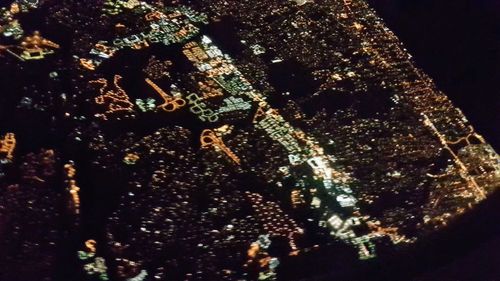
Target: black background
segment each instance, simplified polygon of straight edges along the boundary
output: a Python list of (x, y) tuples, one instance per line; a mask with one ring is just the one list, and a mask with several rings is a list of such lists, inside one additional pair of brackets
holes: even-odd
[(500, 76), (500, 1), (496, 0), (368, 0), (370, 4), (385, 21), (389, 28), (395, 32), (413, 56), (418, 66), (431, 76), (435, 81), (439, 88), (449, 96), (456, 106), (460, 108), (476, 128), (498, 151), (500, 147), (500, 134), (497, 128), (500, 123), (500, 92), (499, 88)]
[[(500, 92), (499, 88), (500, 76), (500, 1), (496, 0), (368, 0), (371, 5), (385, 21), (389, 28), (395, 32), (413, 56), (418, 66), (431, 76), (437, 84), (464, 113), (475, 127), (498, 151), (500, 147), (500, 134), (498, 128), (500, 121)], [(444, 234), (428, 245), (426, 256), (423, 252), (414, 263), (420, 265), (416, 280), (457, 281), (500, 281), (500, 197), (499, 192)], [(405, 270), (400, 268), (394, 271)]]

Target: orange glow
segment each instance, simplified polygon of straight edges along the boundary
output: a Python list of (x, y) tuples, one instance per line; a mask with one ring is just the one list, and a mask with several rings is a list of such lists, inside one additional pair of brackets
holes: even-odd
[(85, 246), (88, 251), (92, 253), (95, 253), (96, 251), (96, 246), (97, 242), (95, 240), (91, 239), (86, 241), (85, 242)]
[(22, 42), (21, 41), (21, 45), (23, 48), (30, 49), (42, 49), (43, 47), (47, 47), (55, 49), (59, 49), (60, 47), (59, 45), (49, 40), (42, 37), (41, 36), (39, 31), (34, 31), (33, 35), (31, 36), (26, 36)]
[(224, 96), (223, 95), (223, 90), (212, 80), (208, 80), (203, 82), (198, 82), (198, 86), (203, 93), (203, 99), (207, 99)]
[(189, 60), (195, 63), (198, 63), (206, 60), (209, 59), (209, 58), (206, 52), (195, 42), (188, 42), (184, 47), (183, 53)]
[(113, 56), (116, 51), (117, 50), (112, 49), (109, 47), (99, 43), (97, 43), (94, 48), (98, 51), (103, 53), (111, 57), (112, 56)]
[(260, 250), (260, 247), (258, 243), (254, 242), (254, 244), (253, 242), (247, 252), (248, 258), (251, 259), (255, 258)]
[(351, 8), (350, 7), (352, 3), (352, 0), (342, 0), (344, 1), (344, 5), (345, 5), (349, 12), (351, 12)]
[(10, 12), (13, 14), (16, 14), (20, 12), (19, 4), (17, 3), (12, 3), (10, 8)]
[(76, 170), (72, 164), (64, 164), (64, 169), (66, 173), (66, 180), (71, 198), (71, 207), (76, 215), (80, 213), (80, 199), (79, 194), (80, 188), (77, 186), (75, 178), (76, 174)]
[(293, 190), (291, 193), (291, 200), (294, 208), (295, 208), (305, 203), (304, 198), (303, 200), (303, 196), (300, 191), (301, 190)]
[(96, 67), (95, 66), (91, 60), (87, 59), (80, 58), (82, 59), (79, 60), (80, 64), (81, 65), (85, 68), (91, 70), (95, 70)]
[(263, 107), (259, 107), (256, 112), (253, 119), (253, 123), (257, 123), (260, 118), (266, 115), (266, 114), (263, 109)]
[(271, 259), (272, 258), (268, 256), (259, 260), (259, 265), (262, 269), (263, 268), (268, 266)]
[(173, 112), (185, 106), (187, 102), (183, 99), (178, 97), (173, 97), (169, 95), (164, 91), (156, 84), (148, 78), (144, 80), (161, 96), (164, 101), (165, 102), (157, 107), (160, 108), (164, 111), (167, 112)]
[(204, 148), (211, 146), (215, 146), (221, 150), (237, 164), (239, 165), (240, 164), (240, 160), (223, 142), (215, 133), (214, 131), (206, 129), (202, 133), (200, 137), (201, 147)]
[(0, 153), (5, 154), (6, 159), (7, 159), (12, 162), (13, 157), (13, 153), (16, 146), (16, 141), (15, 134), (13, 133), (7, 133), (2, 140), (1, 138), (0, 141)]
[(91, 83), (97, 83), (102, 85), (100, 89), (100, 93), (101, 95), (95, 98), (95, 103), (101, 105), (108, 104), (108, 110), (102, 115), (103, 119), (107, 120), (107, 115), (110, 114), (120, 112), (133, 112), (133, 104), (124, 90), (120, 87), (118, 83), (123, 77), (119, 75), (114, 75), (114, 85), (116, 90), (110, 89), (106, 91), (108, 87), (108, 83), (106, 79), (102, 78), (88, 82)]
[(137, 50), (138, 50), (149, 47), (149, 43), (145, 41), (143, 41), (138, 43), (137, 43), (132, 46), (131, 48)]
[(148, 21), (152, 21), (159, 20), (165, 16), (164, 14), (158, 11), (154, 11), (145, 15), (145, 19)]
[(133, 163), (137, 162), (140, 158), (137, 154), (131, 153), (129, 153), (125, 156), (124, 161), (127, 163)]
[(290, 219), (276, 203), (269, 201), (264, 201), (261, 194), (247, 192), (246, 194), (250, 200), (259, 220), (262, 224), (265, 231), (272, 236), (279, 236), (288, 238), (288, 241), (292, 251), (291, 250), (290, 256), (294, 252), (298, 250), (294, 237), (303, 233), (303, 231), (291, 217)]
[(467, 145), (470, 145), (470, 138), (473, 137), (484, 143), (484, 139), (474, 131), (473, 127), (469, 127), (470, 133), (465, 137), (459, 139), (455, 141), (451, 141), (447, 140), (445, 135), (438, 131), (434, 124), (426, 114), (424, 114), (424, 125), (430, 128), (433, 132), (439, 139), (444, 148), (449, 152), (452, 157), (455, 164), (460, 170), (460, 176), (473, 188), (475, 192), (477, 202), (486, 198), (486, 194), (485, 190), (481, 187), (471, 175), (470, 171), (455, 152), (450, 146), (451, 145), (457, 144), (463, 141), (466, 141)]
[(65, 163), (64, 168), (66, 172), (67, 177), (69, 178), (73, 178), (75, 176), (76, 172), (76, 171), (73, 166), (74, 165), (69, 164), (66, 164)]

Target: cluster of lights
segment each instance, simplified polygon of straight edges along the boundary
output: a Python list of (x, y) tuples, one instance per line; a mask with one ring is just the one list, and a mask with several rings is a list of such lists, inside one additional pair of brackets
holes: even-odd
[(69, 163), (64, 165), (65, 175), (65, 181), (70, 194), (71, 202), (70, 206), (74, 214), (78, 215), (80, 212), (80, 199), (79, 194), (80, 188), (77, 186), (76, 181), (76, 170), (74, 167), (73, 163)]
[(78, 255), (79, 259), (85, 262), (83, 267), (86, 273), (90, 276), (96, 276), (102, 281), (108, 281), (109, 277), (107, 273), (107, 268), (105, 259), (101, 257), (96, 256), (96, 248), (97, 242), (93, 239), (85, 241), (85, 251), (78, 251)]
[(135, 105), (143, 112), (146, 112), (155, 111), (156, 107), (156, 102), (155, 100), (151, 98), (148, 98), (144, 100), (142, 99), (136, 99)]
[(90, 52), (91, 58), (81, 58), (80, 63), (83, 67), (90, 70), (94, 70), (105, 60), (111, 57), (119, 50), (125, 48), (141, 49), (150, 46), (150, 44), (161, 43), (167, 46), (176, 43), (185, 42), (199, 33), (199, 29), (195, 24), (208, 22), (207, 16), (196, 12), (189, 8), (183, 6), (169, 9), (162, 9), (141, 1), (126, 2), (122, 1), (117, 1), (114, 5), (116, 9), (112, 10), (117, 13), (121, 12), (121, 6), (131, 10), (136, 10), (140, 8), (140, 13), (144, 14), (145, 19), (149, 22), (149, 30), (131, 35), (125, 38), (115, 38), (112, 42), (104, 41), (98, 42)]
[(13, 153), (15, 149), (16, 145), (16, 138), (14, 133), (8, 133), (1, 139), (0, 140), (0, 156), (4, 157), (4, 159), (1, 159), (9, 162), (13, 160)]
[[(294, 128), (287, 122), (284, 119), (276, 110), (272, 109), (265, 111), (262, 110), (258, 111), (254, 117), (256, 127), (265, 131), (269, 137), (283, 145), (288, 152), (292, 154), (299, 154), (302, 150), (298, 142), (294, 137)], [(263, 113), (264, 113), (263, 117), (259, 121), (259, 116)]]
[(269, 256), (267, 250), (271, 244), (270, 237), (283, 237), (287, 238), (291, 249), (290, 256), (297, 255), (299, 252), (295, 240), (296, 236), (303, 234), (303, 229), (300, 228), (294, 220), (288, 217), (275, 202), (264, 201), (262, 196), (260, 194), (247, 192), (246, 194), (252, 204), (252, 206), (256, 212), (258, 220), (261, 222), (266, 233), (265, 235), (260, 235), (258, 240), (252, 244), (247, 252), (248, 257), (247, 266), (251, 263), (257, 260), (260, 268), (263, 269), (259, 274), (259, 280), (276, 280), (276, 275), (275, 270), (279, 264), (278, 258)]
[(252, 105), (248, 102), (242, 99), (242, 98), (230, 96), (231, 97), (226, 98), (223, 100), (224, 104), (224, 106), (220, 107), (217, 112), (220, 114), (222, 113), (236, 111), (246, 111), (251, 109)]
[(217, 122), (219, 119), (219, 115), (211, 109), (206, 107), (208, 107), (201, 97), (194, 93), (192, 93), (186, 97), (190, 106), (190, 111), (198, 116), (198, 118), (202, 121), (212, 122)]
[(375, 235), (378, 235), (385, 236), (389, 237), (394, 244), (405, 243), (412, 243), (416, 241), (416, 239), (414, 238), (410, 239), (403, 235), (399, 234), (399, 229), (396, 227), (382, 227), (380, 221), (367, 221), (367, 225), (372, 231)]
[(134, 165), (139, 159), (140, 161), (140, 156), (138, 154), (134, 153), (127, 153), (124, 158), (123, 161), (125, 164), (130, 165)]
[(38, 31), (35, 31), (32, 36), (27, 36), (21, 41), (20, 45), (23, 50), (20, 57), (25, 60), (32, 60), (43, 59), (46, 55), (54, 53), (53, 49), (59, 49), (60, 47), (59, 45), (49, 40), (42, 37)]
[(104, 4), (104, 6), (103, 11), (111, 15), (116, 15), (122, 13), (124, 9), (132, 9), (140, 5), (140, 2), (137, 0), (126, 0), (128, 1), (122, 0), (107, 0)]
[(162, 89), (156, 84), (148, 78), (145, 79), (145, 80), (147, 84), (151, 86), (160, 96), (164, 101), (163, 104), (159, 105), (158, 108), (159, 108), (166, 112), (173, 112), (178, 110), (186, 105), (186, 101), (181, 97), (180, 93), (177, 93), (177, 94), (173, 96), (169, 95)]
[(292, 190), (291, 193), (291, 201), (294, 208), (296, 208), (305, 204), (304, 196), (303, 195), (300, 190)]
[(108, 109), (104, 114), (97, 114), (98, 117), (102, 117), (104, 120), (108, 120), (108, 115), (115, 114), (119, 112), (126, 113), (132, 113), (135, 111), (133, 110), (134, 104), (130, 100), (127, 94), (123, 88), (119, 85), (119, 81), (123, 78), (119, 75), (115, 75), (114, 78), (113, 83), (116, 90), (112, 89), (108, 89), (108, 82), (106, 79), (102, 78), (95, 80), (90, 81), (89, 83), (96, 83), (101, 85), (100, 92), (100, 96), (97, 96), (95, 99), (96, 104), (101, 105), (107, 105)]
[[(455, 168), (448, 167), (444, 174), (436, 176), (428, 174), (429, 177), (437, 179), (445, 178), (453, 174), (459, 174), (466, 186), (457, 196), (474, 197), (476, 203), (486, 198), (487, 190), (476, 179), (475, 173), (471, 171), (462, 158), (468, 154), (460, 155), (456, 150), (457, 145), (462, 147), (459, 151), (463, 152), (470, 147), (480, 147), (484, 152), (493, 150), (472, 127), (467, 125), (468, 121), (461, 111), (453, 106), (449, 99), (441, 92), (437, 90), (432, 80), (412, 63), (411, 57), (399, 43), (399, 39), (379, 21), (376, 26), (385, 42), (392, 42), (389, 49), (386, 45), (376, 45), (374, 40), (364, 40), (363, 51), (371, 55), (374, 59), (369, 63), (373, 65), (377, 64), (381, 69), (391, 69), (391, 71), (399, 71), (394, 67), (405, 63), (409, 71), (418, 78), (411, 81), (401, 81), (393, 86), (397, 87), (405, 95), (399, 96), (395, 95), (394, 99), (396, 103), (402, 101), (410, 104), (422, 116), (421, 120), (424, 124), (438, 139), (453, 161)], [(500, 157), (494, 152), (491, 162), (494, 170), (500, 170)], [(445, 224), (451, 216), (447, 212), (435, 218)], [(364, 28), (360, 25), (355, 23), (354, 31), (362, 36), (366, 35), (359, 32)], [(487, 177), (488, 173), (479, 167), (479, 178)], [(496, 180), (500, 177), (498, 173), (489, 173), (490, 180)], [(456, 181), (446, 182), (447, 186), (460, 185)], [(440, 198), (436, 198), (432, 205), (434, 210)], [(478, 141), (479, 145), (472, 144), (471, 139)], [(463, 212), (463, 208), (457, 208), (457, 213)], [(489, 161), (486, 157), (480, 161)], [(429, 217), (423, 220), (430, 221)], [(460, 190), (459, 187), (453, 190)], [(457, 170), (452, 172), (453, 168)]]
[[(24, 37), (17, 46), (0, 46), (0, 50), (4, 50), (13, 56), (22, 61), (31, 60), (36, 60), (45, 59), (46, 55), (53, 54), (55, 49), (59, 49), (61, 47), (59, 45), (49, 40), (42, 37), (38, 31), (34, 31), (33, 35)], [(10, 49), (18, 50), (19, 51), (14, 51)]]
[(247, 192), (247, 196), (250, 200), (260, 222), (261, 222), (266, 233), (270, 234), (271, 237), (275, 237), (279, 236), (287, 238), (292, 249), (292, 253), (298, 250), (295, 241), (295, 236), (299, 235), (303, 233), (303, 229), (301, 229), (293, 219), (288, 217), (276, 203), (269, 201), (264, 201), (263, 197), (260, 194)]
[[(332, 230), (332, 235), (359, 246), (361, 258), (369, 258), (374, 256), (372, 238), (390, 233), (386, 231), (374, 231), (373, 235), (368, 235), (357, 237), (351, 227), (365, 223), (356, 206), (357, 201), (348, 185), (352, 181), (347, 174), (332, 168), (331, 164), (335, 162), (333, 158), (324, 154), (323, 150), (314, 139), (308, 137), (301, 131), (292, 127), (276, 110), (272, 109), (266, 101), (264, 96), (254, 89), (232, 62), (232, 59), (213, 44), (209, 37), (203, 36), (200, 41), (187, 43), (184, 47), (183, 53), (195, 66), (200, 71), (206, 75), (208, 83), (200, 82), (199, 85), (204, 97), (200, 97), (196, 94), (191, 94), (185, 97), (192, 113), (197, 114), (202, 121), (216, 122), (219, 118), (217, 113), (240, 110), (249, 110), (252, 106), (243, 98), (249, 98), (258, 103), (258, 109), (255, 115), (254, 122), (255, 126), (265, 131), (268, 136), (282, 145), (290, 152), (289, 157), (292, 165), (299, 165), (306, 162), (313, 170), (314, 177), (322, 181), (324, 190), (337, 201), (342, 208), (353, 216), (344, 218), (329, 211), (323, 212), (323, 222), (328, 221), (328, 225)], [(163, 111), (174, 111), (187, 103), (183, 100), (177, 100), (161, 90), (156, 90), (164, 99)], [(221, 89), (232, 95), (224, 100), (226, 105), (216, 111), (209, 109), (207, 104), (203, 100), (214, 97), (219, 97), (223, 95)], [(174, 12), (168, 16), (159, 12), (151, 12), (145, 17), (149, 21), (164, 21), (166, 17), (172, 20), (183, 14)], [(217, 147), (231, 157), (230, 150), (225, 146), (213, 140), (205, 141), (211, 145), (218, 143)], [(321, 200), (314, 196), (311, 206), (318, 209), (322, 207)], [(115, 39), (114, 46), (121, 46), (121, 42), (133, 42), (137, 41), (135, 37), (121, 41)], [(360, 23), (354, 23), (353, 27), (356, 32), (361, 32), (364, 28)], [(366, 52), (375, 52), (376, 50), (367, 45), (365, 45)], [(346, 76), (351, 78), (356, 77), (356, 73), (350, 71)], [(295, 202), (300, 202), (300, 195), (294, 194)], [(374, 54), (374, 57), (381, 58), (381, 54)], [(338, 80), (343, 78), (338, 75), (334, 79)], [(345, 3), (349, 10), (350, 3)]]
[(432, 130), (434, 134), (438, 137), (441, 143), (444, 147), (450, 154), (452, 157), (454, 162), (460, 170), (460, 175), (474, 190), (477, 202), (486, 198), (485, 190), (481, 187), (471, 175), (470, 171), (467, 167), (449, 145), (457, 144), (464, 141), (469, 145), (471, 144), (469, 139), (474, 136), (484, 144), (484, 139), (480, 136), (475, 133), (474, 132), (472, 127), (470, 127), (471, 132), (465, 137), (461, 138), (456, 141), (451, 141), (447, 140), (445, 136), (440, 132), (437, 129), (433, 123), (430, 119), (426, 114), (422, 114), (424, 118), (424, 124)]
[[(280, 143), (289, 153), (289, 160), (292, 165), (299, 165), (306, 162), (313, 170), (315, 177), (323, 182), (325, 191), (336, 200), (343, 209), (349, 214), (358, 209), (356, 206), (357, 200), (352, 194), (352, 190), (346, 184), (352, 180), (347, 174), (331, 168), (330, 162), (334, 162), (333, 158), (325, 155), (323, 150), (313, 138), (306, 136), (304, 132), (291, 126), (281, 115), (266, 102), (263, 95), (257, 92), (232, 62), (232, 59), (213, 44), (210, 38), (203, 36), (200, 42), (189, 42), (184, 48), (184, 55), (202, 72), (212, 79), (226, 91), (234, 96), (244, 96), (251, 99), (259, 105), (253, 120), (256, 127), (262, 129), (272, 139)], [(331, 231), (332, 235), (358, 247), (361, 259), (367, 259), (375, 257), (375, 252), (370, 250), (375, 246), (371, 241), (376, 236), (364, 236), (358, 237), (351, 228), (356, 225), (348, 223), (352, 221), (358, 221), (362, 224), (360, 215), (353, 215), (353, 217), (341, 221), (343, 228), (341, 232)], [(311, 208), (321, 208), (321, 201), (318, 197), (316, 201), (311, 202)], [(328, 220), (333, 215), (329, 210), (323, 213), (323, 219)]]
[(198, 87), (203, 94), (202, 98), (205, 99), (209, 99), (223, 96), (223, 91), (217, 84), (214, 80), (208, 80), (204, 81), (199, 81), (198, 83)]
[(224, 152), (225, 154), (237, 164), (239, 165), (240, 163), (240, 159), (225, 145), (223, 141), (217, 134), (217, 133), (212, 130), (205, 129), (202, 133), (200, 137), (201, 146), (202, 148), (213, 147)]
[(148, 60), (148, 65), (144, 68), (143, 72), (148, 76), (148, 78), (156, 80), (166, 77), (170, 78), (170, 74), (169, 70), (173, 63), (169, 60), (164, 61), (160, 61), (153, 56)]
[(6, 37), (12, 37), (17, 40), (23, 36), (24, 32), (17, 19), (15, 19), (15, 16), (22, 13), (27, 13), (32, 10), (38, 8), (39, 4), (40, 4), (38, 0), (29, 1), (25, 0), (16, 0), (11, 3), (10, 8), (4, 8), (0, 9), (0, 22), (6, 22), (6, 24), (0, 26), (0, 34)]
[(276, 280), (277, 276), (275, 270), (280, 264), (279, 259), (275, 257), (271, 257), (267, 251), (271, 245), (270, 234), (264, 235), (259, 235), (258, 240), (252, 243), (247, 251), (247, 257), (248, 259), (245, 265), (246, 267), (253, 263), (257, 263), (260, 270), (258, 280), (267, 280), (269, 281)]
[(47, 39), (41, 37), (39, 32), (36, 30), (32, 36), (24, 36), (25, 34), (23, 29), (16, 16), (22, 13), (26, 13), (39, 7), (40, 2), (37, 0), (33, 1), (17, 0), (10, 4), (10, 9), (4, 8), (0, 9), (0, 34), (7, 38), (11, 38), (17, 41), (17, 45), (0, 46), (0, 51), (5, 51), (11, 55), (22, 61), (29, 60), (37, 60), (45, 58), (46, 55), (53, 54), (55, 49), (59, 49), (59, 45)]
[(251, 85), (233, 63), (231, 58), (222, 52), (218, 47), (214, 45), (209, 37), (203, 36), (200, 42), (191, 42), (186, 44), (183, 51), (186, 57), (194, 64), (197, 69), (211, 79), (223, 89), (234, 96), (243, 95), (249, 97), (253, 100), (263, 101), (262, 96), (255, 91)]

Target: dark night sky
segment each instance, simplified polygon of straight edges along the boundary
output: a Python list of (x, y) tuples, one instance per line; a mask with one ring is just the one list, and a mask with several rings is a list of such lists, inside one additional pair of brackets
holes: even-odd
[[(478, 131), (486, 137), (496, 150), (500, 151), (500, 134), (498, 128), (500, 121), (500, 92), (499, 88), (500, 76), (500, 1), (496, 0), (367, 0), (384, 19), (389, 27), (398, 35), (413, 56), (418, 65), (434, 79), (437, 84), (466, 115)], [(498, 223), (500, 208), (500, 194), (497, 194), (472, 215), (469, 220), (461, 224), (450, 235), (456, 250), (436, 255), (447, 257), (445, 261), (424, 271), (418, 281), (493, 281), (500, 280), (500, 254), (498, 250), (500, 243), (500, 229)]]
[(370, 3), (384, 19), (390, 28), (398, 35), (412, 55), (419, 66), (433, 78), (437, 84), (465, 114), (479, 132), (485, 136), (496, 149), (500, 151), (500, 135), (498, 128), (500, 121), (500, 92), (498, 84), (500, 80), (500, 1), (496, 0), (369, 0)]

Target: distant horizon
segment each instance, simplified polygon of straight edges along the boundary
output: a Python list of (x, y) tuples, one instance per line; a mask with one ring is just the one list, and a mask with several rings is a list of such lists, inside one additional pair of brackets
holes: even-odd
[(496, 150), (500, 152), (500, 112), (500, 89), (497, 84), (500, 79), (500, 21), (500, 1), (492, 0), (422, 0), (416, 1), (394, 0), (367, 0), (388, 25), (400, 38), (418, 65), (432, 77), (438, 86), (465, 114), (475, 126), (490, 142)]

